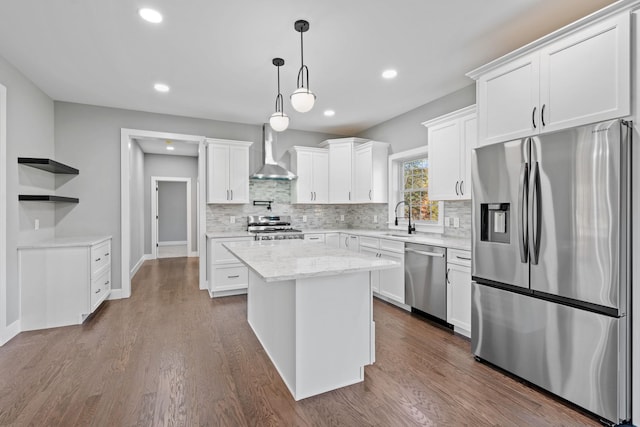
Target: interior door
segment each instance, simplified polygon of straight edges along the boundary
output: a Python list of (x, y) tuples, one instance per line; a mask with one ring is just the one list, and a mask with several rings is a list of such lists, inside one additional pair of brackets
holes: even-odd
[(530, 241), (533, 247), (531, 263), (531, 289), (537, 291), (616, 309), (619, 305), (621, 276), (621, 264), (626, 258), (623, 228), (624, 208), (622, 160), (622, 144), (620, 136), (620, 125), (618, 121), (609, 121), (542, 136), (533, 140), (531, 151), (532, 155), (531, 193), (538, 198), (531, 205)]
[(472, 201), (472, 243), (473, 247), (472, 272), (474, 277), (513, 286), (529, 288), (528, 280), (529, 272), (526, 241), (526, 191), (521, 191), (526, 180), (528, 153), (526, 140), (516, 140), (511, 142), (489, 145), (474, 150), (472, 157), (472, 180), (473, 188)]

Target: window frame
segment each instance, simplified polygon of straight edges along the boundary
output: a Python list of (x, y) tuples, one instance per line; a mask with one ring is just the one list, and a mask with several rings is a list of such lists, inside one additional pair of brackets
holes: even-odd
[[(388, 163), (389, 172), (388, 199), (388, 223), (389, 229), (400, 230), (406, 230), (408, 226), (408, 219), (402, 218), (398, 218), (398, 226), (395, 226), (395, 213), (394, 209), (401, 200), (404, 200), (403, 189), (403, 171), (402, 166), (404, 162), (426, 157), (428, 160), (428, 146), (423, 146), (417, 148), (393, 154), (389, 156)], [(437, 223), (422, 221), (412, 221), (418, 232), (433, 233), (443, 234), (444, 230), (444, 202), (438, 201), (439, 214)]]

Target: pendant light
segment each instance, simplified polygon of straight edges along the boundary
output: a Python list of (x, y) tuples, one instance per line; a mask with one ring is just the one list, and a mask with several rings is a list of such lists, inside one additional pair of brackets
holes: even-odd
[(275, 58), (271, 61), (277, 68), (277, 81), (278, 93), (276, 98), (275, 107), (275, 113), (272, 114), (269, 120), (270, 125), (273, 130), (279, 132), (283, 131), (287, 129), (289, 125), (289, 118), (283, 111), (283, 99), (282, 95), (280, 91), (280, 79), (279, 70), (280, 66), (284, 65), (285, 61), (281, 58)]
[(294, 27), (296, 31), (300, 32), (301, 38), (301, 64), (297, 79), (297, 88), (290, 97), (293, 108), (297, 111), (303, 113), (310, 111), (313, 107), (316, 97), (314, 93), (309, 90), (309, 83), (308, 68), (304, 65), (303, 50), (303, 33), (309, 30), (309, 23), (304, 20), (299, 20), (295, 22)]

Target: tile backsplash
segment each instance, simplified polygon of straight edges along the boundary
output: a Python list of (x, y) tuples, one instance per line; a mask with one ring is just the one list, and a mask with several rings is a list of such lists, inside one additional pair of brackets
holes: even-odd
[[(272, 213), (291, 216), (294, 228), (311, 229), (346, 229), (350, 228), (371, 229), (387, 229), (387, 204), (336, 204), (328, 205), (290, 204), (291, 183), (287, 181), (263, 180), (250, 180), (250, 204), (229, 205), (225, 204), (207, 204), (207, 232), (214, 232), (247, 230), (247, 215), (266, 215)], [(470, 216), (471, 203), (467, 201), (461, 202), (445, 202), (445, 211), (447, 216), (456, 216), (460, 218), (460, 228), (445, 227), (444, 235), (452, 237), (470, 237), (471, 215)], [(266, 206), (253, 206), (255, 200), (272, 200), (272, 212), (267, 211)], [(235, 223), (230, 223), (230, 216), (235, 216)], [(374, 223), (374, 216), (377, 216), (378, 222)], [(303, 216), (307, 217), (307, 221), (303, 222)], [(344, 222), (340, 219), (344, 215)]]

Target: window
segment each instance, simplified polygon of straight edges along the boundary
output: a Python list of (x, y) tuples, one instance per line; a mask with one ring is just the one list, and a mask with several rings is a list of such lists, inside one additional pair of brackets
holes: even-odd
[[(427, 146), (390, 155), (389, 158), (389, 227), (401, 230), (406, 230), (410, 212), (412, 221), (416, 226), (416, 230), (423, 232), (444, 233), (443, 218), (440, 214), (444, 212), (443, 203), (429, 200), (428, 173), (429, 164)], [(396, 215), (398, 216), (398, 226), (395, 225)]]
[(439, 207), (439, 203), (430, 201), (428, 195), (428, 161), (426, 157), (413, 160), (404, 161), (402, 166), (403, 176), (403, 183), (404, 217), (411, 216), (412, 221), (424, 221), (436, 224), (438, 223)]

